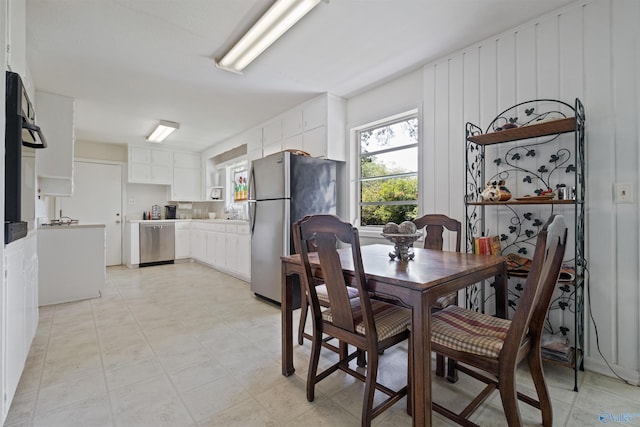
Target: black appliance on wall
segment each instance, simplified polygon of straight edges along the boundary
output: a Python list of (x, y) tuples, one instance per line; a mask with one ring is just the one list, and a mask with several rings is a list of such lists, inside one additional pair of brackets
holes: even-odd
[(6, 75), (6, 89), (5, 112), (6, 116), (5, 131), (5, 199), (4, 222), (5, 244), (26, 236), (27, 232), (27, 223), (21, 219), (21, 187), (22, 165), (22, 146), (38, 149), (46, 148), (46, 140), (41, 130), (35, 123), (35, 113), (19, 74), (7, 70)]

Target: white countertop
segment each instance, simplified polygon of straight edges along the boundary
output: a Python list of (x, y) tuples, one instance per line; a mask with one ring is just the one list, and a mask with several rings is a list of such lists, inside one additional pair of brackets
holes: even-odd
[(38, 226), (38, 230), (65, 230), (73, 228), (73, 229), (82, 228), (106, 228), (106, 224), (85, 224), (79, 223), (77, 224), (53, 225), (47, 225), (43, 224)]
[(138, 220), (134, 219), (130, 220), (128, 218), (127, 222), (134, 223), (164, 223), (187, 222), (195, 222), (212, 223), (235, 224), (248, 224), (248, 220), (242, 220), (220, 219), (172, 219), (150, 220)]

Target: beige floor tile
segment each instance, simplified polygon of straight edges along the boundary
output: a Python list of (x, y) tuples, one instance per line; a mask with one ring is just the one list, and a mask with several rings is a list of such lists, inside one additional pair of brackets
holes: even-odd
[(33, 424), (34, 427), (88, 427), (92, 426), (99, 427), (106, 427), (115, 425), (113, 419), (108, 399), (101, 397), (99, 398), (92, 398), (73, 403), (67, 406), (60, 407), (48, 412), (38, 414), (35, 418)]
[(117, 424), (125, 426), (174, 427), (189, 426), (193, 424), (193, 420), (169, 381), (164, 375), (147, 380), (113, 390), (109, 393), (113, 407), (113, 411)]
[[(5, 426), (155, 426), (345, 426), (360, 425), (363, 384), (342, 372), (335, 372), (317, 385), (315, 402), (306, 401), (306, 379), (311, 345), (308, 340), (302, 345), (294, 344), (295, 373), (288, 378), (281, 375), (280, 308), (256, 298), (246, 283), (196, 263), (181, 263), (140, 269), (113, 267), (107, 268), (107, 285), (99, 299), (41, 307), (36, 335)], [(639, 412), (640, 388), (629, 386), (615, 379), (589, 372), (579, 374), (580, 393), (573, 392), (573, 370), (545, 363), (545, 372), (554, 407), (554, 425), (580, 426), (601, 424), (599, 416), (618, 417)], [(456, 385), (434, 378), (433, 393), (437, 401), (458, 410), (483, 386), (463, 374)], [(386, 351), (380, 359), (380, 381), (388, 385), (403, 385), (406, 380), (406, 343)], [(506, 425), (498, 393), (494, 393), (473, 417), (482, 426)], [(410, 426), (404, 398), (373, 421), (373, 426)], [(524, 425), (540, 425), (540, 412), (521, 403)], [(533, 387), (525, 364), (518, 369), (518, 390), (532, 392)], [(324, 368), (335, 362), (336, 354), (322, 350), (319, 367)], [(451, 422), (434, 413), (433, 426), (450, 426)], [(630, 418), (624, 425), (640, 425), (639, 416)], [(297, 335), (299, 309), (294, 314), (294, 331)]]

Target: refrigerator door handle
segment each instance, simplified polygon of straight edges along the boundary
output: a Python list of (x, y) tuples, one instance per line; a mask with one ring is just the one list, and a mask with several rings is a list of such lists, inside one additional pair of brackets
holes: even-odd
[(257, 203), (253, 200), (249, 200), (248, 203), (248, 210), (250, 229), (250, 235), (253, 236), (255, 227)]
[(249, 176), (248, 195), (248, 201), (252, 201), (256, 200), (255, 193), (255, 173), (253, 164), (252, 163), (250, 170)]

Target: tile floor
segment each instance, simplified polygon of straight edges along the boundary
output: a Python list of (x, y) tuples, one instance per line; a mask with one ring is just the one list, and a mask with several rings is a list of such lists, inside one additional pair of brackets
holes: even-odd
[[(358, 426), (363, 385), (345, 374), (335, 373), (317, 386), (315, 402), (306, 402), (305, 387), (309, 345), (295, 346), (296, 374), (286, 379), (280, 372), (280, 313), (278, 308), (255, 298), (246, 283), (198, 264), (184, 263), (131, 270), (123, 267), (108, 268), (107, 285), (102, 298), (41, 308), (39, 325), (18, 390), (4, 426), (154, 426)], [(554, 408), (554, 425), (580, 426), (600, 424), (599, 414), (640, 413), (640, 388), (627, 386), (618, 381), (588, 372), (581, 374), (579, 394), (572, 391), (572, 370), (548, 365), (547, 372)], [(453, 386), (436, 378), (432, 387), (437, 400), (455, 408), (465, 405), (459, 399), (480, 386), (461, 375), (461, 380)], [(406, 346), (386, 352), (382, 359), (381, 380), (392, 386), (406, 380)], [(475, 415), (474, 421), (483, 426), (505, 426), (498, 394), (494, 394)], [(411, 426), (404, 399), (373, 421), (375, 426)], [(538, 411), (521, 404), (525, 425), (540, 425)], [(520, 389), (531, 390), (531, 382), (526, 371), (522, 369), (519, 373)], [(434, 425), (451, 425), (435, 413)], [(640, 414), (636, 415), (626, 425), (640, 425)], [(334, 355), (330, 354), (320, 362), (327, 364)]]

